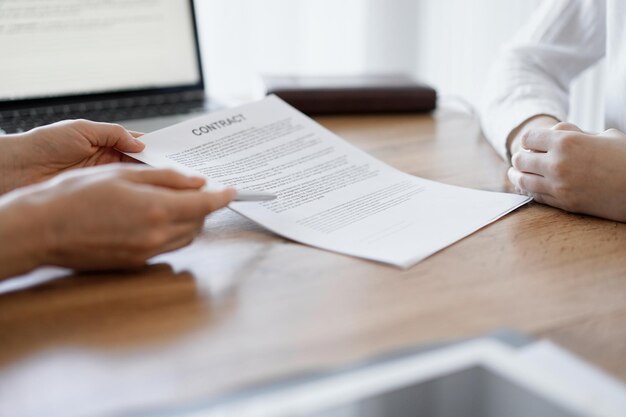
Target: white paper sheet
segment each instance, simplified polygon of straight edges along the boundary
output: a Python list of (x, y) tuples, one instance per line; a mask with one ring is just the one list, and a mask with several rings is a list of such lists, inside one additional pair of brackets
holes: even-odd
[(406, 268), (481, 228), (529, 201), (527, 197), (511, 194), (487, 192), (446, 185), (409, 175), (389, 166), (354, 147), (276, 97), (271, 96), (261, 101), (199, 117), (143, 136), (145, 151), (131, 156), (155, 167), (172, 167), (206, 176), (210, 181), (242, 189), (271, 191), (279, 196), (275, 201), (262, 203), (231, 203), (230, 208), (278, 234), (298, 242), (337, 252), (382, 262)]

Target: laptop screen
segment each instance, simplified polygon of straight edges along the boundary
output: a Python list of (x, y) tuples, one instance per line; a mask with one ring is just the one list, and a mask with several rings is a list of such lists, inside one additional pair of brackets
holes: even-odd
[(201, 76), (191, 1), (168, 0), (1, 0), (0, 5), (0, 54), (2, 61), (0, 68), (0, 101), (53, 97), (201, 85)]

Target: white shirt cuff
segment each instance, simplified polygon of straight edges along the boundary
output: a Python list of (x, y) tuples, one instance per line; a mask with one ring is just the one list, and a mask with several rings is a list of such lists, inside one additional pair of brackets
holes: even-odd
[(512, 131), (534, 116), (543, 115), (552, 116), (561, 121), (566, 120), (566, 115), (564, 109), (559, 105), (551, 101), (538, 99), (525, 99), (509, 104), (499, 103), (486, 110), (481, 120), (482, 128), (485, 135), (494, 148), (501, 157), (508, 161), (510, 157), (509, 151), (507, 147), (507, 140)]

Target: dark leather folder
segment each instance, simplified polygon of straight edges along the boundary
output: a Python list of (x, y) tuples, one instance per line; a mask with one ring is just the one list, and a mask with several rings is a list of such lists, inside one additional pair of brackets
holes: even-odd
[(274, 94), (301, 111), (308, 114), (382, 113), (430, 112), (436, 108), (436, 91), (427, 85), (414, 81), (411, 77), (404, 75), (361, 75), (353, 76), (299, 77), (295, 76), (265, 76), (264, 80), (268, 94)]

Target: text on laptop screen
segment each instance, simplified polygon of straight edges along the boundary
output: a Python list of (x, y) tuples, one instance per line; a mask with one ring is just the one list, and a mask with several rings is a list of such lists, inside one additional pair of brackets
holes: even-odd
[(2, 0), (0, 4), (0, 54), (2, 61), (0, 68), (0, 100), (25, 99), (194, 85), (200, 82), (192, 14), (190, 1), (179, 0)]

